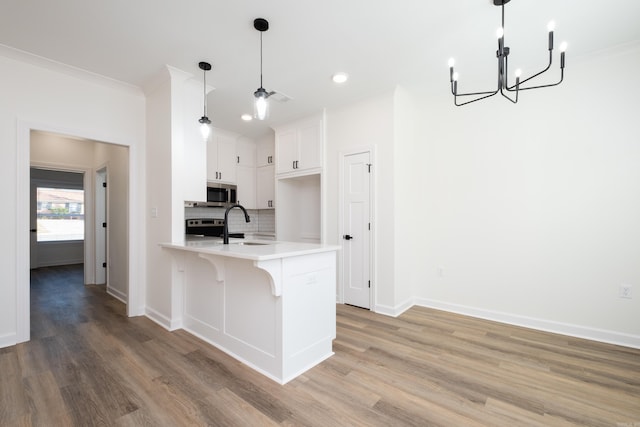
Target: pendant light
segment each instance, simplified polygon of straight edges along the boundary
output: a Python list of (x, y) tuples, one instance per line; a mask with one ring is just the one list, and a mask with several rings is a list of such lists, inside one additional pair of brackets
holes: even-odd
[(198, 120), (201, 125), (200, 129), (203, 139), (207, 140), (209, 136), (210, 132), (210, 126), (211, 122), (207, 115), (207, 104), (206, 81), (206, 72), (212, 69), (211, 63), (203, 62), (199, 62), (199, 67), (203, 72), (203, 116)]
[(262, 34), (269, 29), (269, 24), (267, 20), (262, 18), (256, 18), (254, 21), (254, 28), (260, 32), (260, 86), (254, 93), (254, 116), (259, 120), (265, 120), (269, 114), (269, 109), (268, 98), (275, 92), (268, 92), (263, 88), (262, 65)]
[[(554, 43), (554, 32), (555, 24), (551, 21), (547, 27), (548, 33), (548, 41), (549, 61), (547, 66), (542, 70), (524, 79), (521, 78), (521, 70), (517, 69), (514, 74), (516, 84), (508, 85), (508, 56), (510, 52), (510, 48), (505, 46), (504, 35), (504, 5), (511, 0), (493, 0), (493, 4), (502, 8), (502, 26), (497, 30), (498, 48), (496, 54), (498, 61), (498, 79), (497, 88), (492, 91), (462, 93), (458, 93), (458, 73), (454, 71), (454, 61), (452, 57), (449, 61), (451, 91), (454, 97), (454, 105), (461, 106), (494, 96), (499, 92), (504, 97), (513, 103), (517, 103), (519, 91), (556, 86), (562, 83), (564, 76), (566, 43), (562, 43), (560, 47), (560, 79), (555, 83), (540, 85), (528, 86), (524, 85), (529, 81), (539, 76), (549, 70), (552, 64)], [(472, 97), (474, 98), (464, 102), (458, 102), (458, 97)], [(509, 92), (516, 94), (509, 96)]]

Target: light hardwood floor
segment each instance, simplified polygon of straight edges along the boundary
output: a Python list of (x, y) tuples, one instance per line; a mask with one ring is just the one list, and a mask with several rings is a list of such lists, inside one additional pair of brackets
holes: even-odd
[(124, 304), (106, 295), (103, 287), (82, 285), (82, 266), (36, 269), (32, 274), (32, 340), (26, 343), (0, 350), (0, 425), (84, 426), (97, 425), (140, 426), (220, 425), (225, 426), (541, 426), (640, 426), (640, 350), (631, 349), (524, 329), (423, 308), (413, 308), (398, 318), (391, 318), (348, 306), (338, 305), (337, 338), (334, 343), (334, 356), (283, 387), (183, 331), (168, 332), (144, 317), (126, 318)]

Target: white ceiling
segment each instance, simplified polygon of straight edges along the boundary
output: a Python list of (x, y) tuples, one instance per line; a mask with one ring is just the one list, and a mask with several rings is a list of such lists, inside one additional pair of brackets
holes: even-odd
[[(108, 0), (0, 0), (0, 44), (27, 52), (136, 86), (142, 87), (167, 64), (203, 78), (197, 62), (204, 60), (213, 64), (213, 70), (207, 74), (207, 83), (216, 88), (209, 96), (209, 115), (215, 126), (255, 137), (263, 133), (268, 125), (278, 124), (319, 111), (322, 107), (337, 107), (390, 90), (396, 85), (421, 85), (429, 92), (449, 91), (447, 59), (455, 55), (460, 76), (460, 90), (490, 90), (495, 81), (495, 30), (500, 24), (500, 9), (490, 0)], [(569, 43), (566, 78), (571, 79), (571, 61), (593, 52), (640, 40), (640, 0), (515, 0), (506, 5), (505, 40), (512, 50), (510, 65), (522, 64), (524, 74), (544, 67), (547, 56), (546, 23), (552, 19), (556, 21), (556, 47), (565, 38)], [(240, 120), (240, 114), (252, 111), (252, 93), (259, 87), (259, 34), (252, 26), (255, 17), (262, 17), (270, 21), (270, 30), (264, 34), (264, 87), (293, 97), (286, 103), (273, 103), (270, 121), (245, 123)], [(344, 86), (336, 86), (329, 77), (336, 71), (348, 72), (350, 79)], [(470, 86), (484, 82), (484, 88)]]

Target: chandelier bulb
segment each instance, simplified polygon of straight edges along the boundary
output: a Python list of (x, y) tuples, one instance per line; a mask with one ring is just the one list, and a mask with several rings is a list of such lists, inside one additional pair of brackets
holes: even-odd
[(568, 44), (567, 46), (567, 42), (562, 42), (560, 46), (560, 52), (564, 52), (563, 53), (567, 50)]
[(455, 62), (454, 58), (450, 58), (448, 61), (448, 66), (451, 68), (453, 68), (455, 64)]
[(522, 75), (522, 70), (520, 69), (516, 69), (515, 73), (515, 77), (518, 78)]
[(550, 21), (547, 26), (547, 28), (549, 32), (553, 32), (555, 29), (555, 23), (554, 21)]
[(499, 39), (504, 37), (504, 29), (501, 27), (497, 29), (496, 34), (497, 38)]
[(458, 81), (459, 75), (456, 71), (453, 75), (453, 81)]

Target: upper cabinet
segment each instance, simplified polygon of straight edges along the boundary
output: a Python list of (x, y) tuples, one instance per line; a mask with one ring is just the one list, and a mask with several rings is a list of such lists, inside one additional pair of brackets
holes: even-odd
[(221, 182), (235, 184), (237, 180), (236, 171), (237, 160), (236, 145), (237, 135), (227, 133), (218, 129), (214, 129), (209, 139), (207, 146), (207, 180), (211, 182)]
[(236, 160), (238, 166), (251, 167), (256, 167), (256, 145), (254, 141), (248, 138), (244, 137), (239, 137), (236, 143), (236, 152), (237, 156)]
[(274, 135), (269, 135), (257, 141), (257, 148), (256, 161), (258, 167), (273, 165), (275, 162), (275, 156)]
[(324, 123), (323, 116), (315, 116), (311, 118), (295, 122), (283, 127), (277, 128), (275, 138), (276, 174), (280, 175), (284, 174), (294, 176), (320, 172), (322, 165), (322, 158), (324, 135)]

